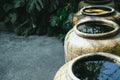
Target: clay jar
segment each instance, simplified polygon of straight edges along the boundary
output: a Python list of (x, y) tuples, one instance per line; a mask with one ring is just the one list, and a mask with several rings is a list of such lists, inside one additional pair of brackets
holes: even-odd
[(120, 13), (113, 8), (112, 7), (104, 6), (87, 6), (83, 8), (74, 15), (73, 21), (73, 25), (77, 24), (78, 22), (83, 20), (90, 19), (98, 19), (96, 18), (103, 19), (110, 20), (115, 22), (119, 24), (120, 24)]
[(120, 55), (120, 38), (119, 25), (112, 21), (107, 20), (103, 20), (99, 19), (93, 20), (92, 19), (90, 20), (82, 21), (80, 22), (71, 29), (67, 34), (65, 38), (64, 44), (65, 54), (65, 58), (66, 62), (67, 62), (73, 59), (78, 56), (80, 56), (80, 55), (89, 53), (94, 52), (106, 52), (113, 53), (117, 55)]
[(80, 2), (78, 7), (79, 9), (79, 10), (84, 7), (87, 6), (104, 6), (102, 5), (106, 6), (115, 7), (115, 5), (114, 0), (84, 0)]
[[(117, 56), (109, 53), (98, 52), (100, 53), (91, 53), (84, 55), (80, 56), (69, 62), (64, 65), (59, 69), (54, 78), (54, 80), (106, 80), (106, 77), (109, 80), (109, 79), (112, 80), (109, 78), (113, 78), (113, 80), (115, 80), (119, 79), (118, 76), (119, 78), (120, 70), (120, 57)], [(113, 75), (112, 72), (113, 72), (116, 71)], [(97, 62), (94, 62), (95, 60)], [(114, 66), (117, 65), (117, 67)], [(93, 62), (91, 62), (92, 60)], [(89, 63), (86, 63), (87, 62)], [(86, 78), (88, 79), (85, 79)]]

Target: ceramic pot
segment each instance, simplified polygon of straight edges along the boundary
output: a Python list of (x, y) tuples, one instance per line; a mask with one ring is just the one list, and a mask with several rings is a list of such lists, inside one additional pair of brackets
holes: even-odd
[(114, 0), (84, 0), (80, 2), (78, 7), (80, 11), (81, 7), (82, 8), (86, 6), (109, 6), (114, 8), (115, 6)]
[[(106, 80), (105, 78), (107, 77), (108, 79), (109, 80), (110, 77), (106, 75), (104, 77), (104, 74), (101, 74), (102, 73), (109, 72), (108, 75), (112, 73), (113, 72), (109, 70), (113, 69), (112, 70), (117, 72), (115, 73), (110, 76), (115, 79), (114, 80), (120, 79), (117, 77), (119, 77), (120, 71), (120, 57), (117, 56), (109, 53), (97, 52), (99, 53), (91, 53), (80, 56), (69, 62), (65, 64), (59, 69), (54, 78), (54, 80)], [(114, 67), (110, 65), (112, 64), (108, 64), (107, 61), (110, 62), (111, 62), (118, 65), (118, 66), (115, 70)], [(84, 64), (86, 62), (88, 62), (89, 61), (97, 61), (97, 64), (93, 63), (93, 62), (88, 64)], [(105, 69), (104, 71), (105, 67), (110, 67), (108, 70), (107, 68), (105, 72)], [(84, 66), (80, 66), (83, 64), (85, 65)], [(100, 74), (99, 69), (100, 71), (101, 69), (101, 73)], [(102, 79), (100, 79), (101, 75), (102, 77)], [(97, 78), (97, 79), (95, 78), (96, 76)], [(97, 72), (98, 74), (95, 73)], [(89, 79), (84, 79), (87, 78)], [(113, 75), (115, 74), (115, 76)], [(98, 78), (99, 75), (99, 79)]]
[[(103, 20), (99, 19), (93, 20), (92, 19), (90, 20), (82, 21), (80, 22), (71, 29), (67, 34), (65, 38), (64, 44), (65, 54), (65, 58), (66, 62), (67, 62), (73, 59), (78, 56), (80, 56), (80, 55), (89, 53), (94, 52), (104, 52), (113, 53), (117, 55), (120, 55), (120, 36), (119, 25), (112, 21), (107, 20)], [(82, 29), (86, 31), (91, 32), (91, 33), (88, 33), (80, 31), (78, 28)], [(94, 26), (92, 27), (99, 26), (95, 29), (96, 28), (90, 28), (89, 30), (89, 26)], [(101, 33), (93, 33), (93, 31), (95, 31)], [(108, 28), (104, 28), (106, 27), (104, 25), (108, 26)], [(103, 29), (100, 29), (100, 28), (100, 26), (103, 28)], [(110, 31), (109, 28), (112, 28)], [(105, 32), (102, 32), (101, 31), (103, 31), (105, 30)], [(98, 31), (96, 30), (98, 29)], [(99, 28), (100, 30), (100, 31), (99, 31)], [(109, 31), (106, 31), (107, 30)]]
[(96, 18), (103, 19), (110, 20), (115, 22), (119, 24), (120, 26), (120, 13), (113, 8), (112, 7), (104, 6), (87, 6), (83, 8), (74, 15), (73, 21), (73, 25), (77, 24), (78, 22), (83, 20), (90, 19), (98, 19)]

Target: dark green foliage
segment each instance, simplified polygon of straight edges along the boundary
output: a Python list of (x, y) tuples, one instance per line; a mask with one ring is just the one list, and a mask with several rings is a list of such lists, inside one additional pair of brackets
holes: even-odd
[(120, 0), (115, 0), (115, 5), (116, 11), (117, 9), (120, 13)]
[[(19, 35), (23, 35), (27, 36), (33, 34), (37, 34), (41, 35), (43, 34), (54, 35), (54, 34), (58, 36), (59, 38), (63, 40), (65, 36), (68, 31), (68, 30), (72, 28), (72, 24), (73, 14), (78, 11), (78, 3), (82, 0), (0, 0), (0, 12), (1, 16), (0, 17), (0, 21), (4, 21), (6, 24), (11, 25), (13, 26), (13, 30), (15, 32)], [(116, 7), (119, 11), (120, 0), (116, 0), (115, 3), (116, 3)], [(8, 27), (11, 28), (12, 28), (12, 27)]]
[(73, 15), (77, 10), (78, 4), (80, 0), (0, 0), (0, 14), (3, 16), (0, 16), (0, 21), (4, 21), (4, 22), (9, 25), (7, 26), (12, 25), (13, 27), (13, 31), (20, 35), (28, 36), (32, 34), (37, 34), (41, 35), (44, 34), (53, 35), (55, 34), (56, 36), (57, 34), (60, 39), (64, 39), (65, 34), (69, 31), (68, 30), (72, 28), (72, 23)]
[(35, 0), (1, 0), (0, 3), (0, 14), (3, 16), (0, 16), (0, 21), (4, 21), (5, 23), (10, 25), (11, 23), (14, 27), (14, 31), (19, 35), (23, 35), (27, 36), (33, 34), (46, 34), (48, 29), (46, 28), (50, 27), (49, 18), (52, 13), (63, 3), (63, 0)]
[(54, 33), (58, 34), (58, 38), (61, 38), (59, 39), (64, 40), (64, 38), (67, 32), (73, 27), (72, 22), (74, 13), (78, 11), (78, 3), (81, 1), (79, 0), (69, 0), (65, 6), (59, 8), (56, 12), (55, 14), (54, 12), (54, 16), (53, 14), (50, 19), (51, 25), (55, 30), (56, 32)]

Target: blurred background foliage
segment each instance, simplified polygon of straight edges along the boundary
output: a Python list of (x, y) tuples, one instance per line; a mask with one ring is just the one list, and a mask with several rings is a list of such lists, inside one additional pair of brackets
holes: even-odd
[[(74, 13), (78, 11), (78, 5), (81, 0), (0, 0), (0, 22), (3, 22), (9, 27), (7, 28), (13, 31), (18, 35), (27, 36), (34, 34), (41, 35), (47, 34), (49, 36), (57, 36), (63, 41), (66, 34), (72, 27), (72, 21)], [(120, 0), (116, 0), (116, 4), (119, 5), (120, 1)]]

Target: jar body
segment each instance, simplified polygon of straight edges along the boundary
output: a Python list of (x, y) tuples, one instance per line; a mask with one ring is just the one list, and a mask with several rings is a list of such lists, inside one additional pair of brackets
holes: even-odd
[[(117, 75), (115, 76), (115, 71), (117, 70), (118, 72), (118, 74), (120, 73), (119, 69), (116, 68), (116, 69), (112, 66), (111, 69), (106, 68), (107, 67), (109, 67), (111, 66), (107, 63), (107, 65), (103, 65), (105, 64), (106, 64), (106, 61), (112, 62), (114, 65), (114, 63), (116, 64), (120, 64), (120, 57), (109, 53), (99, 52), (94, 52), (96, 53), (91, 53), (84, 55), (80, 56), (69, 62), (63, 65), (57, 72), (54, 78), (54, 80), (81, 80), (82, 77), (82, 79), (83, 80), (82, 76), (83, 77), (85, 78), (83, 79), (88, 78), (89, 80), (92, 76), (92, 79), (96, 79), (96, 76), (95, 75), (99, 76), (99, 77), (101, 80), (100, 76), (101, 74), (106, 75), (102, 71), (102, 68), (104, 72), (105, 71), (105, 67), (106, 69), (106, 73), (107, 71), (109, 75), (110, 74), (112, 75), (110, 76), (117, 78), (116, 76), (120, 76), (118, 75)], [(81, 76), (81, 78), (77, 75), (83, 74), (84, 70), (86, 73), (86, 71), (88, 72), (84, 75), (82, 75)], [(91, 61), (97, 61), (97, 65), (96, 62), (92, 62), (91, 64), (91, 62), (88, 64), (84, 64), (87, 62)], [(90, 76), (85, 76), (85, 75), (89, 74), (92, 74), (90, 73), (95, 74)], [(101, 72), (99, 74), (98, 71), (100, 68)], [(106, 76), (105, 77), (101, 76), (103, 78), (101, 79), (106, 79)], [(108, 76), (110, 75), (107, 76), (109, 80), (110, 79), (112, 78)], [(101, 65), (101, 61), (103, 61), (102, 63)], [(120, 67), (120, 65), (117, 66)], [(112, 69), (113, 69), (112, 71), (110, 70)], [(110, 73), (114, 73), (114, 74), (112, 74)], [(83, 65), (85, 66), (80, 66)], [(101, 66), (105, 66), (103, 67)], [(97, 75), (96, 73), (97, 71)], [(82, 68), (84, 69), (81, 69)], [(79, 72), (80, 71), (82, 72)]]
[(103, 38), (97, 39), (92, 39), (81, 37), (75, 33), (74, 29), (72, 29), (67, 33), (64, 44), (65, 54), (65, 58), (66, 62), (70, 61), (78, 56), (89, 53), (94, 52), (104, 52), (113, 53), (120, 56), (120, 51), (119, 53), (120, 49), (120, 33), (119, 33), (116, 35), (112, 37), (107, 38), (103, 39), (105, 38), (101, 39)]
[[(99, 14), (97, 15), (98, 14), (94, 15), (89, 14), (91, 15), (87, 14), (83, 14), (83, 10), (82, 9), (79, 11), (75, 14), (74, 13), (73, 21), (73, 25), (76, 25), (79, 21), (86, 20), (97, 19), (101, 19), (101, 20), (105, 19), (106, 20), (110, 20), (115, 22), (120, 25), (120, 13), (118, 11), (114, 10), (115, 11), (110, 14), (100, 15)], [(90, 7), (89, 5), (88, 7)]]
[(68, 76), (68, 69), (70, 62), (69, 62), (65, 64), (59, 69), (54, 78), (54, 80), (73, 80), (69, 78), (71, 77)]
[(89, 1), (91, 0), (84, 0), (86, 1), (81, 1), (78, 6), (78, 8), (79, 10), (84, 7), (87, 6), (104, 6), (102, 5), (107, 6), (109, 6), (115, 8), (115, 5), (114, 0), (107, 0), (107, 3), (106, 0), (104, 1), (102, 0), (102, 3), (101, 0), (98, 1), (94, 0)]

